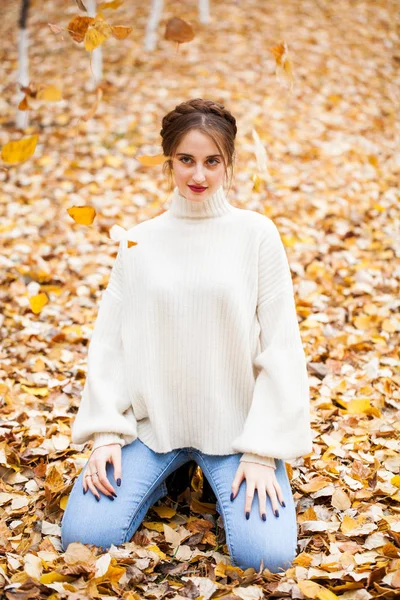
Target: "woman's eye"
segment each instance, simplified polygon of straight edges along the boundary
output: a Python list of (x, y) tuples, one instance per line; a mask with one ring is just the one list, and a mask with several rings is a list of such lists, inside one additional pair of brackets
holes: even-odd
[[(208, 162), (213, 166), (216, 164), (217, 164), (220, 162), (216, 159), (212, 158), (207, 161)], [(189, 164), (189, 163), (185, 161), (191, 161), (191, 158), (189, 157), (183, 157), (179, 160), (182, 162), (184, 162), (184, 164)]]

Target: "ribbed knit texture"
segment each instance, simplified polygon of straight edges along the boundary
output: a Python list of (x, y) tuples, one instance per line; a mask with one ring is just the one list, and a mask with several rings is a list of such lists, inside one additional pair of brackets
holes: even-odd
[[(129, 444), (138, 438), (157, 453), (179, 448), (197, 448), (205, 453), (218, 455), (243, 453), (241, 460), (275, 467), (274, 458), (293, 459), (312, 451), (309, 391), (306, 362), (297, 319), (289, 262), (277, 228), (271, 219), (254, 211), (233, 207), (228, 201), (222, 186), (210, 198), (197, 202), (186, 198), (175, 188), (166, 212), (131, 228), (120, 243), (107, 288), (103, 293), (88, 352), (88, 370), (80, 405), (72, 429), (72, 441), (78, 445), (94, 438), (93, 449), (109, 443)], [(127, 239), (137, 242), (128, 248)]]

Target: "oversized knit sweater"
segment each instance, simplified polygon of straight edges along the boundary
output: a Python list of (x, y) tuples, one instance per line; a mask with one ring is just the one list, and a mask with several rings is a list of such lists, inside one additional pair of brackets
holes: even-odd
[(120, 242), (107, 287), (103, 293), (89, 346), (87, 375), (80, 404), (72, 427), (72, 441), (80, 445), (93, 438), (93, 448), (118, 442), (122, 447), (138, 438), (154, 451), (163, 453), (180, 448), (196, 448), (207, 454), (222, 455), (242, 453), (241, 460), (276, 467), (274, 458), (294, 459), (312, 451), (309, 390), (305, 356), (298, 324), (290, 269), (286, 253), (277, 228), (271, 219), (257, 212), (235, 207), (229, 203), (222, 186), (210, 198), (200, 201), (187, 200), (175, 186), (166, 210), (162, 214), (132, 226)]

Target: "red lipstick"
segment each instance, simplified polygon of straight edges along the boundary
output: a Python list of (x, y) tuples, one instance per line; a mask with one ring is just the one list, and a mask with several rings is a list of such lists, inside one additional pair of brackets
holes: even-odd
[(195, 186), (189, 185), (188, 187), (193, 191), (197, 193), (200, 193), (206, 190), (208, 188), (200, 186)]

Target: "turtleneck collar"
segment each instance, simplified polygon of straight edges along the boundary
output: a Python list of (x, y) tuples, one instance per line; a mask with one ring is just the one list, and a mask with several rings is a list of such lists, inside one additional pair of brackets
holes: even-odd
[(187, 198), (180, 193), (177, 185), (173, 191), (168, 211), (171, 216), (179, 218), (204, 218), (217, 217), (233, 211), (234, 207), (230, 204), (226, 197), (222, 184), (214, 194), (203, 200), (194, 201)]

